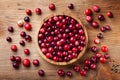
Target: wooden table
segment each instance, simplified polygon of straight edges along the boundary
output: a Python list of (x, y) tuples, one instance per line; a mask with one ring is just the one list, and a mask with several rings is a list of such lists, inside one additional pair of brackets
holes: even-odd
[[(0, 0), (0, 80), (120, 80), (120, 72), (115, 73), (115, 71), (111, 71), (113, 64), (117, 64), (120, 65), (120, 60), (119, 62), (120, 56), (120, 50), (119, 52), (120, 46), (120, 0), (96, 0), (98, 1), (92, 0)], [(75, 73), (72, 69), (72, 65), (66, 66), (56, 66), (49, 63), (43, 60), (39, 54), (37, 48), (35, 41), (36, 39), (36, 30), (38, 30), (40, 26), (39, 26), (41, 21), (46, 17), (54, 13), (64, 13), (62, 12), (70, 13), (74, 14), (77, 17), (82, 20), (83, 23), (86, 27), (88, 32), (89, 38), (89, 44), (88, 48), (93, 45), (93, 41), (100, 30), (96, 29), (93, 29), (85, 20), (85, 16), (83, 13), (86, 8), (92, 8), (93, 6), (94, 5), (99, 5), (101, 8), (101, 12), (97, 14), (96, 12), (93, 16), (96, 16), (101, 13), (104, 15), (106, 15), (107, 10), (108, 11), (112, 11), (115, 17), (111, 19), (105, 16), (106, 21), (104, 22), (99, 22), (101, 26), (104, 25), (108, 24), (112, 27), (112, 31), (106, 32), (104, 34), (104, 39), (102, 40), (100, 45), (98, 45), (99, 49), (101, 45), (107, 45), (109, 49), (109, 53), (111, 58), (106, 62), (108, 63), (102, 64), (98, 63), (98, 66), (96, 71), (92, 70), (88, 71), (87, 76), (85, 77), (80, 76), (79, 73)], [(34, 14), (30, 17), (31, 19), (31, 23), (33, 27), (32, 31), (26, 33), (31, 34), (33, 39), (32, 43), (26, 43), (26, 47), (20, 47), (19, 42), (22, 38), (18, 34), (22, 31), (26, 31), (22, 28), (19, 28), (16, 24), (18, 20), (22, 19), (26, 16), (25, 11), (27, 9), (31, 9), (33, 12), (36, 7), (40, 7), (42, 10), (42, 15), (38, 16), (33, 13)], [(22, 57), (23, 58), (21, 59), (28, 58), (32, 61), (34, 59), (39, 59), (41, 63), (39, 67), (34, 67), (32, 64), (30, 68), (26, 68), (21, 65), (19, 70), (16, 70), (12, 67), (11, 62), (9, 59), (10, 55), (18, 55)], [(60, 78), (56, 73), (57, 69), (58, 69), (61, 68), (65, 70), (66, 71), (71, 70), (73, 73), (73, 77), (69, 78), (70, 77), (66, 77)], [(77, 62), (74, 64), (78, 64), (82, 67), (83, 65), (83, 61), (93, 55), (88, 49), (82, 59), (81, 59)], [(18, 51), (17, 53), (13, 53), (10, 49), (10, 44), (16, 44), (18, 47)], [(56, 6), (56, 11), (50, 11), (48, 8), (48, 4), (49, 4), (53, 2)], [(38, 76), (37, 72), (40, 68), (41, 69), (45, 70), (45, 77), (42, 77)], [(25, 56), (23, 52), (24, 48), (28, 48), (31, 50), (31, 54), (29, 56)], [(9, 33), (6, 28), (10, 25), (14, 26), (15, 32), (13, 33)], [(74, 10), (70, 10), (66, 7), (69, 3), (73, 3), (75, 7), (75, 9)], [(6, 38), (7, 36), (11, 36), (13, 40), (12, 43), (10, 43), (6, 42)], [(119, 72), (120, 70), (119, 65), (117, 68)], [(94, 19), (97, 20), (97, 18)]]

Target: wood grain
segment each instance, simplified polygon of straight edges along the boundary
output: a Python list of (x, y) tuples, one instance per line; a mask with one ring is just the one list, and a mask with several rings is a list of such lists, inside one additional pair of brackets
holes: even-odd
[[(71, 80), (75, 79), (76, 80), (120, 80), (120, 73), (115, 73), (111, 71), (111, 65), (114, 64), (115, 63), (120, 65), (119, 58), (120, 60), (120, 51), (119, 53), (120, 45), (120, 5), (120, 0), (96, 0), (98, 1), (92, 0), (43, 0), (0, 0), (0, 80)], [(104, 33), (104, 39), (102, 40), (100, 45), (98, 45), (99, 49), (101, 45), (106, 45), (108, 46), (111, 59), (106, 63), (104, 64), (98, 64), (97, 70), (93, 71), (92, 70), (88, 72), (86, 77), (83, 77), (78, 74), (80, 73), (74, 73), (72, 69), (72, 65), (61, 67), (63, 66), (56, 66), (49, 63), (43, 60), (39, 54), (35, 42), (36, 34), (37, 36), (36, 31), (39, 29), (41, 21), (48, 16), (54, 13), (61, 13), (65, 12), (74, 14), (75, 16), (79, 18), (86, 27), (86, 28), (88, 32), (89, 40), (89, 44), (88, 49), (85, 54), (76, 64), (80, 64), (81, 68), (83, 65), (83, 60), (93, 55), (94, 54), (89, 51), (90, 46), (94, 45), (92, 41), (93, 41), (99, 31), (94, 29), (85, 21), (85, 17), (83, 13), (86, 8), (92, 8), (94, 4), (95, 5), (99, 5), (101, 8), (101, 14), (106, 15), (107, 10), (108, 11), (112, 11), (114, 15), (114, 18), (110, 19), (105, 16), (106, 21), (105, 22), (101, 22), (97, 21), (100, 23), (100, 26), (108, 24), (112, 27), (112, 31)], [(25, 47), (21, 47), (19, 44), (19, 40), (23, 39), (18, 34), (22, 31), (26, 31), (22, 28), (18, 28), (16, 24), (17, 21), (24, 18), (26, 16), (25, 14), (25, 10), (29, 8), (33, 11), (36, 7), (40, 7), (42, 10), (42, 15), (38, 16), (33, 13), (34, 14), (30, 17), (31, 19), (31, 23), (33, 27), (32, 31), (26, 33), (31, 34), (33, 39), (32, 43), (26, 43)], [(30, 59), (31, 61), (36, 58), (40, 60), (40, 64), (41, 63), (39, 67), (34, 67), (32, 64), (30, 68), (26, 68), (21, 65), (19, 70), (16, 70), (12, 68), (10, 59), (9, 58), (10, 55), (18, 55), (22, 57), (22, 59), (26, 58), (26, 57)], [(65, 77), (61, 78), (57, 76), (56, 71), (58, 68), (62, 68), (66, 71), (71, 70), (73, 73), (73, 77), (69, 78), (70, 77)], [(16, 44), (18, 47), (18, 52), (16, 53), (11, 52), (10, 47), (11, 44)], [(37, 73), (38, 69), (44, 69), (46, 73), (44, 77), (39, 77)], [(48, 8), (48, 4), (49, 4), (53, 2), (56, 6), (56, 11), (50, 11)], [(25, 56), (23, 52), (23, 48), (28, 48), (32, 51), (31, 52), (30, 56)], [(14, 26), (15, 32), (13, 33), (9, 33), (6, 28), (10, 25)], [(66, 5), (70, 3), (72, 3), (76, 6), (74, 10), (69, 10)], [(13, 42), (11, 43), (6, 42), (6, 40), (5, 40), (7, 36), (11, 36), (13, 38)], [(95, 18), (99, 13), (95, 13), (94, 16), (96, 21), (98, 19), (96, 18)], [(111, 64), (110, 60), (114, 60), (115, 61)]]

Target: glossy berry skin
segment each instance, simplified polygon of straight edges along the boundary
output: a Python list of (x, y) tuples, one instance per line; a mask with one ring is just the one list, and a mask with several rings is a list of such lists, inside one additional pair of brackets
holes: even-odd
[(7, 42), (12, 42), (12, 38), (8, 36), (6, 39)]
[(13, 62), (12, 65), (15, 69), (18, 69), (19, 67), (19, 63), (17, 62)]
[(101, 26), (103, 27), (100, 27), (101, 32), (105, 32), (106, 30), (105, 26)]
[(42, 77), (45, 75), (44, 69), (43, 71), (42, 69), (38, 71), (38, 75)]
[(80, 69), (80, 75), (82, 76), (86, 76), (87, 73), (86, 70), (82, 69), (81, 71)]
[(70, 9), (74, 9), (74, 5), (71, 3), (69, 4), (68, 5), (69, 10)]
[(36, 66), (39, 66), (39, 60), (38, 59), (34, 59), (32, 63)]
[(105, 59), (107, 59), (111, 56), (107, 53), (104, 54)]
[(30, 18), (27, 16), (25, 17), (24, 18), (25, 23), (26, 22), (30, 22)]
[(94, 63), (90, 65), (90, 69), (93, 70), (97, 69), (96, 68), (96, 63), (95, 65)]
[(98, 59), (102, 56), (101, 53), (97, 52), (95, 55), (97, 59), (98, 57)]
[(67, 71), (66, 74), (68, 77), (72, 77), (72, 72), (71, 71)]
[(14, 32), (14, 28), (11, 26), (9, 26), (8, 29), (9, 32), (13, 33)]
[(63, 69), (59, 69), (57, 72), (58, 75), (62, 77), (65, 76), (65, 71), (64, 73)]
[(26, 37), (26, 32), (22, 31), (21, 33), (20, 31), (20, 36), (24, 38)]
[(102, 33), (98, 33), (97, 36), (100, 40), (101, 39), (103, 38), (103, 34)]
[(35, 11), (36, 14), (39, 15), (41, 14), (41, 9), (40, 8), (36, 8)]
[(96, 5), (94, 5), (93, 8), (94, 12), (98, 12), (96, 13), (100, 12), (100, 7)]
[(109, 13), (108, 11), (106, 15), (110, 18), (114, 17), (113, 16), (113, 13), (109, 11)]
[(29, 9), (27, 9), (26, 12), (27, 15), (31, 16), (32, 15), (32, 11)]
[(95, 53), (96, 52), (98, 52), (98, 48), (96, 46), (92, 46), (91, 49), (91, 51)]
[(15, 56), (10, 56), (10, 60), (13, 61), (17, 60), (16, 59)]
[(87, 59), (84, 61), (84, 65), (86, 66), (90, 66), (91, 65), (91, 61)]
[(25, 55), (29, 55), (30, 53), (29, 49), (24, 49), (24, 53)]
[(94, 21), (92, 23), (92, 27), (94, 28), (98, 28), (99, 26), (98, 22)]
[(15, 45), (11, 45), (11, 50), (15, 52), (17, 51), (17, 46)]
[(99, 60), (101, 63), (105, 63), (106, 62), (106, 58), (103, 56), (101, 56)]
[(20, 63), (21, 61), (21, 57), (20, 56), (16, 56), (15, 59), (15, 61)]
[(95, 45), (96, 44), (100, 44), (100, 40), (97, 38), (95, 39), (94, 40)]
[(101, 14), (99, 15), (98, 16), (98, 20), (103, 21), (105, 20), (105, 17)]
[(25, 46), (25, 44), (24, 40), (22, 40), (18, 43), (22, 46)]
[(24, 26), (25, 29), (29, 31), (32, 29), (32, 25), (30, 23), (26, 23)]
[(19, 27), (23, 27), (24, 23), (22, 20), (19, 20), (17, 23), (17, 24)]
[(28, 67), (30, 66), (30, 60), (26, 58), (25, 60), (24, 58), (22, 62), (23, 66)]
[(49, 3), (49, 9), (51, 10), (55, 10), (55, 6), (52, 2), (50, 5)]
[(102, 52), (108, 52), (108, 50), (107, 46), (102, 46), (101, 49)]
[(25, 38), (25, 39), (27, 42), (31, 42), (32, 40), (31, 36), (30, 35), (26, 35)]
[(86, 9), (84, 13), (86, 16), (91, 16), (93, 13), (91, 9)]
[(107, 26), (106, 24), (105, 29), (109, 31), (110, 29), (111, 31), (111, 28), (108, 24)]
[(73, 69), (75, 72), (79, 72), (80, 70), (80, 66), (76, 65), (75, 66), (74, 64)]
[(86, 21), (91, 23), (93, 20), (92, 16), (86, 16)]

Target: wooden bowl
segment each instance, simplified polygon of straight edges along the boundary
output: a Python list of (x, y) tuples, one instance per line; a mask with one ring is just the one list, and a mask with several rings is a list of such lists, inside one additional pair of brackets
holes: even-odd
[(51, 15), (43, 20), (41, 24), (40, 23), (40, 28), (39, 29), (42, 27), (43, 23), (51, 17), (52, 17), (56, 15), (63, 15), (71, 17), (77, 21), (81, 24), (85, 34), (85, 38), (87, 38), (85, 40), (86, 44), (83, 49), (79, 54), (77, 57), (77, 58), (71, 60), (67, 62), (56, 62), (52, 60), (47, 58), (42, 52), (40, 46), (39, 48), (38, 39), (38, 35), (39, 31), (38, 29), (37, 36), (37, 45), (39, 53), (43, 59), (44, 59), (48, 62), (52, 64), (59, 65), (66, 65), (71, 64), (75, 62), (81, 58), (85, 52), (87, 47), (88, 41), (88, 37), (87, 32), (85, 27), (81, 22), (79, 19), (74, 16), (70, 14), (54, 14), (52, 15)]

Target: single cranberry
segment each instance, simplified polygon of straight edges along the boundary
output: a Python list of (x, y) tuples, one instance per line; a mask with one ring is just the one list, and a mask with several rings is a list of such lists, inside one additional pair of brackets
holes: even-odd
[(30, 53), (29, 49), (24, 49), (24, 53), (25, 55), (29, 55)]
[(107, 60), (110, 56), (108, 53), (105, 53), (104, 56)]
[(98, 52), (94, 55), (98, 58), (100, 58), (102, 56), (100, 52), (99, 54)]
[(26, 35), (25, 38), (25, 40), (29, 42), (33, 40), (32, 39), (30, 35)]
[(49, 47), (48, 50), (49, 53), (51, 53), (55, 50), (51, 47)]
[(96, 56), (92, 56), (90, 59), (91, 62), (96, 63), (97, 61), (97, 57)]
[(71, 40), (69, 41), (74, 43), (76, 39), (73, 37), (72, 37), (69, 39)]
[(15, 56), (10, 56), (10, 60), (12, 61), (16, 61), (16, 60)]
[(57, 72), (58, 75), (62, 77), (65, 76), (65, 71), (64, 73), (63, 69), (59, 69)]
[(80, 69), (80, 75), (82, 76), (86, 76), (87, 73), (86, 70), (82, 69), (81, 71)]
[(69, 44), (65, 44), (67, 45), (64, 45), (64, 50), (67, 51), (70, 49), (70, 48)]
[(63, 20), (64, 18), (63, 14), (62, 16), (61, 14), (59, 17), (59, 20)]
[(98, 50), (99, 49), (95, 46), (92, 46), (91, 49), (92, 52), (97, 52)]
[(92, 23), (92, 27), (94, 28), (98, 28), (99, 26), (98, 22), (94, 21)]
[(98, 14), (98, 20), (102, 21), (106, 20), (105, 19), (104, 15), (100, 14), (99, 16)]
[(12, 33), (13, 31), (14, 33), (14, 28), (11, 26), (9, 26), (8, 29), (8, 31)]
[(75, 47), (73, 47), (72, 49), (72, 53), (73, 51), (74, 53), (78, 51), (79, 50)]
[(39, 76), (44, 76), (45, 74), (45, 73), (42, 69), (38, 71)]
[(50, 42), (54, 39), (52, 38), (54, 37), (50, 36), (46, 39)]
[(50, 53), (46, 53), (46, 57), (50, 59), (52, 58), (52, 54)]
[(84, 61), (84, 65), (86, 66), (90, 66), (91, 65), (91, 61), (87, 59)]
[(89, 66), (84, 66), (84, 70), (88, 71), (89, 70)]
[(66, 57), (68, 56), (68, 52), (63, 52), (63, 56)]
[(27, 59), (23, 59), (22, 63), (25, 67), (29, 67), (30, 65), (30, 60), (26, 58)]
[(27, 9), (26, 12), (27, 15), (31, 16), (32, 15), (32, 11), (29, 9)]
[(77, 58), (78, 54), (76, 53), (72, 53), (72, 56), (73, 58)]
[(24, 18), (25, 23), (26, 22), (30, 22), (30, 18), (27, 16), (25, 17)]
[(51, 10), (55, 10), (55, 6), (52, 2), (50, 5), (49, 3), (49, 9)]
[(84, 33), (84, 30), (82, 29), (81, 29), (77, 32), (81, 35), (85, 34)]
[(85, 41), (85, 36), (80, 36), (80, 40)]
[(41, 14), (41, 9), (40, 8), (36, 8), (35, 11), (36, 14), (39, 15)]
[(107, 46), (102, 46), (101, 49), (102, 52), (108, 52), (108, 50)]
[(86, 9), (84, 13), (86, 16), (91, 16), (93, 13), (91, 9)]
[(79, 46), (79, 41), (75, 41), (74, 45), (75, 43), (75, 46)]
[(15, 69), (18, 69), (19, 67), (19, 63), (17, 62), (13, 62), (12, 65)]
[(106, 58), (103, 56), (101, 56), (99, 60), (100, 60), (101, 63), (105, 63), (106, 62)]
[(80, 70), (80, 69), (79, 65), (75, 65), (74, 64), (73, 69), (75, 72), (79, 72)]
[(78, 23), (74, 26), (78, 29), (79, 29), (83, 26), (82, 25)]
[(32, 25), (30, 23), (26, 23), (24, 26), (25, 29), (29, 31), (32, 29)]
[(34, 64), (32, 65), (39, 66), (39, 60), (38, 59), (34, 59), (32, 63)]
[(46, 47), (46, 43), (41, 43), (41, 47), (44, 48)]
[(22, 20), (19, 20), (17, 23), (17, 24), (19, 27), (23, 27), (24, 23)]
[(15, 52), (17, 51), (17, 46), (15, 45), (11, 45), (11, 50)]
[(95, 39), (94, 40), (95, 45), (96, 44), (100, 44), (100, 40), (97, 38)]
[(26, 32), (22, 31), (21, 33), (20, 31), (20, 36), (24, 38), (25, 38), (26, 34)]
[(105, 32), (106, 30), (105, 26), (101, 26), (103, 27), (100, 27), (101, 32)]
[(111, 18), (113, 17), (113, 13), (109, 11), (108, 13), (107, 11), (107, 16)]
[(68, 5), (69, 10), (70, 9), (74, 9), (74, 5), (71, 3), (69, 4)]
[(95, 70), (96, 68), (96, 63), (95, 65), (94, 63), (90, 65), (90, 69)]
[(41, 50), (44, 54), (48, 52), (47, 48), (42, 48)]
[(86, 16), (86, 21), (88, 22), (92, 22), (93, 20), (92, 16)]
[(12, 38), (8, 36), (6, 39), (7, 42), (12, 42)]
[(68, 77), (72, 77), (72, 72), (71, 71), (67, 71), (66, 74)]
[(54, 55), (53, 60), (57, 62), (58, 61), (58, 57), (56, 55), (55, 57)]
[(20, 56), (16, 56), (15, 58), (16, 62), (21, 62), (21, 57)]
[(102, 33), (98, 33), (97, 36), (100, 40), (101, 39), (103, 38), (103, 34)]
[(107, 30), (111, 30), (111, 27), (108, 25), (106, 25), (105, 28)]
[(25, 44), (24, 40), (22, 40), (18, 43), (22, 46), (25, 46)]
[(100, 12), (100, 7), (96, 5), (94, 5), (93, 8), (94, 12)]
[(64, 61), (66, 62), (70, 61), (70, 58), (68, 57), (64, 57)]

